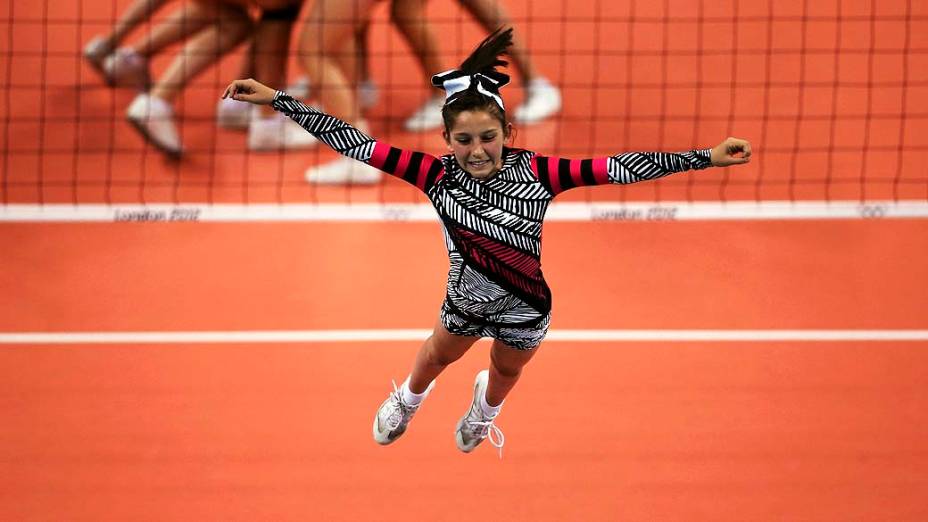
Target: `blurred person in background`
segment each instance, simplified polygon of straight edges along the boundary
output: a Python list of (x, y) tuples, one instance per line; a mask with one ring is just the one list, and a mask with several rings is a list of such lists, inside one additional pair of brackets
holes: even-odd
[[(150, 19), (167, 0), (138, 0), (127, 8), (110, 33), (94, 37), (84, 48), (84, 57), (109, 85), (134, 87), (142, 91), (128, 106), (126, 117), (147, 141), (169, 156), (178, 158), (182, 153), (182, 145), (175, 121), (173, 102), (184, 87), (207, 68), (247, 39), (252, 41), (242, 65), (242, 74), (281, 83), (285, 76), (291, 27), (299, 14), (302, 0), (261, 0), (252, 2), (244, 0), (189, 0), (158, 23), (142, 38), (130, 45), (119, 46), (133, 30)], [(274, 150), (282, 148), (301, 148), (314, 146), (317, 142), (292, 121), (264, 108), (251, 108), (221, 100), (217, 106), (217, 123), (224, 128), (248, 130), (248, 147), (252, 150)], [(156, 81), (152, 82), (149, 66), (152, 57), (174, 43), (187, 40), (185, 45)], [(254, 22), (248, 12), (260, 8), (258, 21)]]
[[(310, 78), (302, 77), (293, 91), (296, 95), (306, 97), (315, 75), (329, 74), (329, 89), (340, 89), (340, 93), (320, 94), (317, 98), (325, 109), (335, 115), (368, 129), (368, 125), (361, 112), (377, 103), (378, 90), (370, 75), (367, 37), (370, 25), (370, 10), (377, 1), (351, 0), (341, 2), (320, 0), (313, 11), (315, 18), (304, 27), (298, 52), (306, 63)], [(391, 0), (390, 18), (412, 50), (423, 72), (446, 69), (440, 57), (439, 39), (427, 18), (425, 10), (428, 0)], [(524, 46), (516, 39), (511, 54), (514, 65), (522, 78), (525, 95), (523, 102), (513, 110), (514, 122), (528, 124), (540, 121), (558, 112), (561, 107), (561, 92), (547, 79), (538, 74)], [(346, 158), (339, 158), (330, 163), (308, 169), (305, 175), (307, 182), (318, 184), (374, 183), (380, 180), (380, 172)], [(488, 33), (503, 25), (510, 25), (508, 14), (498, 3), (491, 0), (457, 0)], [(431, 97), (404, 122), (404, 129), (413, 132), (432, 130), (442, 127), (441, 110), (445, 100), (441, 95)], [(326, 37), (321, 37), (320, 24), (328, 24)]]
[[(304, 22), (298, 41), (298, 57), (309, 79), (311, 99), (331, 114), (359, 129), (370, 131), (369, 123), (363, 117), (358, 87), (361, 82), (359, 54), (363, 48), (362, 41), (369, 23), (372, 9), (380, 0), (315, 0), (309, 15)], [(371, 184), (379, 182), (381, 178), (380, 170), (347, 157), (338, 157), (332, 161), (311, 167), (304, 173), (308, 182), (320, 184)]]
[[(561, 105), (560, 90), (546, 78), (539, 75), (525, 47), (519, 38), (515, 38), (510, 53), (513, 65), (521, 77), (524, 93), (523, 103), (513, 109), (513, 121), (522, 124), (536, 123), (560, 111)], [(392, 0), (391, 18), (413, 50), (424, 73), (448, 69), (439, 57), (438, 40), (425, 15), (425, 6), (429, 0)], [(513, 25), (508, 15), (500, 3), (492, 0), (457, 0), (473, 17), (488, 34), (500, 27)], [(445, 101), (443, 96), (435, 95), (428, 99), (403, 125), (407, 131), (422, 131), (438, 129), (442, 126), (441, 109)]]

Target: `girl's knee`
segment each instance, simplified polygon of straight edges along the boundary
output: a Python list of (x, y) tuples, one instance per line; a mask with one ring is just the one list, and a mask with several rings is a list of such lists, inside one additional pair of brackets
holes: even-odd
[(447, 366), (460, 359), (464, 352), (456, 348), (452, 343), (444, 342), (437, 337), (433, 336), (429, 338), (429, 348), (427, 352), (427, 357), (430, 364), (443, 367)]
[(497, 341), (494, 345), (491, 351), (491, 364), (495, 371), (504, 377), (516, 378), (521, 374), (522, 370), (531, 358), (532, 354), (531, 352), (516, 349), (502, 344)]
[(500, 375), (504, 377), (512, 379), (520, 377), (522, 371), (522, 367), (515, 368), (515, 367), (500, 365), (495, 360), (491, 360), (492, 366), (495, 371)]
[(491, 362), (494, 368), (503, 376), (516, 377), (520, 374), (525, 365), (532, 359), (538, 350), (537, 346), (531, 349), (521, 349), (507, 344), (499, 339), (494, 339), (491, 351)]

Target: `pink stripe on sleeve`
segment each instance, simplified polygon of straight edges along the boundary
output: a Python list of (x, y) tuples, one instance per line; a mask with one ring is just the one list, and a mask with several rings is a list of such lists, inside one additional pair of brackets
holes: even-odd
[(581, 174), (581, 160), (570, 160), (570, 174), (573, 182), (575, 186), (581, 186), (586, 185), (584, 181)]
[(436, 160), (426, 155), (420, 163), (419, 169), (416, 180), (416, 186), (421, 190), (425, 191), (426, 189), (425, 184), (427, 179), (427, 175), (429, 170)]
[(391, 147), (388, 145), (380, 142), (376, 142), (369, 164), (374, 167), (378, 168), (382, 168), (386, 161), (386, 159)]
[(406, 150), (402, 150), (399, 158), (395, 172), (391, 174), (401, 177), (405, 174), (408, 167), (412, 152)]
[(554, 194), (558, 194), (562, 191), (560, 183), (558, 167), (558, 158), (548, 157), (544, 159), (548, 162), (548, 172), (550, 185)]

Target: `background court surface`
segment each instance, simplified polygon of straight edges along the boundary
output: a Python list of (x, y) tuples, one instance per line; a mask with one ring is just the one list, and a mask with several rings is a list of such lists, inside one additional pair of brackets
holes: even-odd
[[(473, 375), (486, 364), (488, 344), (482, 342), (443, 375), (406, 435), (391, 447), (377, 447), (370, 435), (372, 416), (395, 380), (404, 379), (420, 341), (314, 342), (243, 342), (235, 333), (430, 329), (442, 297), (446, 263), (437, 223), (291, 224), (1, 224), (4, 267), (0, 274), (0, 419), (0, 520), (474, 520), (925, 520), (928, 477), (926, 296), (928, 285), (928, 231), (921, 220), (651, 223), (548, 223), (543, 264), (555, 296), (551, 333), (648, 330), (664, 335), (691, 330), (715, 331), (708, 340), (604, 341), (551, 341), (543, 346), (498, 418), (507, 440), (502, 461), (488, 444), (465, 456), (454, 447), (454, 423), (469, 405)], [(222, 332), (226, 342), (32, 344), (11, 342), (13, 333), (204, 332)], [(767, 330), (792, 331), (801, 340), (827, 329), (840, 340), (719, 341), (718, 335), (754, 335)], [(855, 335), (901, 335), (917, 340), (852, 341)]]

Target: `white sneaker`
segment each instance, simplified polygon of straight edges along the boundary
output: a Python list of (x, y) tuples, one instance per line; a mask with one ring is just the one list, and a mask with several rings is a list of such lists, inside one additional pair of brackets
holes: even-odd
[(107, 39), (99, 35), (92, 38), (85, 46), (83, 50), (83, 56), (95, 71), (106, 79), (103, 68), (103, 61), (114, 51)]
[(295, 82), (289, 85), (285, 88), (285, 92), (295, 99), (307, 99), (310, 92), (310, 83), (308, 77), (304, 75), (297, 78)]
[[(358, 97), (359, 106), (363, 109), (371, 108), (377, 104), (379, 100), (379, 90), (377, 86), (373, 81), (368, 79), (360, 81), (356, 89), (356, 93)], [(285, 91), (293, 97), (298, 99), (305, 100), (309, 98), (311, 88), (309, 78), (305, 75), (299, 77), (291, 84), (286, 87)]]
[(319, 143), (315, 137), (290, 118), (280, 112), (268, 117), (262, 117), (256, 109), (248, 126), (248, 149), (255, 151), (264, 151), (290, 149), (302, 149), (315, 147)]
[(429, 99), (411, 116), (404, 122), (404, 127), (407, 131), (414, 132), (418, 132), (431, 130), (439, 128), (443, 125), (441, 111), (445, 101), (444, 97), (438, 96)]
[(525, 99), (521, 105), (514, 110), (514, 120), (519, 123), (528, 124), (540, 121), (558, 112), (561, 108), (561, 95), (559, 89), (545, 78), (539, 77), (530, 81), (525, 89)]
[(224, 98), (219, 100), (216, 107), (216, 115), (217, 125), (223, 128), (237, 130), (243, 130), (248, 129), (251, 118), (251, 109), (252, 105), (246, 102), (238, 101), (231, 98)]
[(360, 82), (357, 87), (357, 93), (359, 106), (363, 109), (368, 109), (373, 107), (379, 102), (379, 90), (376, 84), (368, 78)]
[[(373, 422), (373, 436), (376, 442), (383, 445), (392, 443), (404, 433), (409, 423), (420, 406), (422, 402), (417, 405), (408, 405), (402, 399), (402, 394), (393, 380), (393, 391), (378, 409)], [(434, 386), (433, 380), (424, 393), (423, 401), (428, 395)]]
[(308, 168), (305, 173), (305, 178), (308, 183), (328, 185), (337, 184), (374, 184), (380, 181), (382, 174), (380, 170), (367, 164), (349, 157), (343, 156), (323, 165)]
[(110, 85), (134, 87), (140, 90), (147, 90), (150, 85), (150, 77), (147, 59), (143, 57), (130, 48), (119, 48), (103, 60), (103, 73)]
[[(358, 97), (358, 103), (362, 109), (369, 109), (377, 104), (380, 99), (380, 90), (374, 82), (370, 80), (361, 80), (355, 92)], [(283, 91), (299, 100), (305, 100), (309, 99), (310, 87), (309, 78), (305, 76), (300, 76)]]
[(134, 99), (127, 109), (127, 118), (147, 141), (163, 152), (174, 157), (179, 157), (182, 151), (180, 140), (174, 121), (174, 114), (171, 105), (165, 100), (142, 93)]
[(505, 440), (502, 432), (494, 423), (495, 417), (489, 417), (484, 414), (480, 403), (485, 396), (488, 383), (489, 370), (482, 370), (477, 374), (474, 387), (474, 397), (468, 412), (458, 421), (455, 434), (457, 447), (463, 452), (468, 453), (474, 449), (485, 439), (489, 438), (491, 444), (499, 450), (500, 459), (502, 456), (502, 450)]

